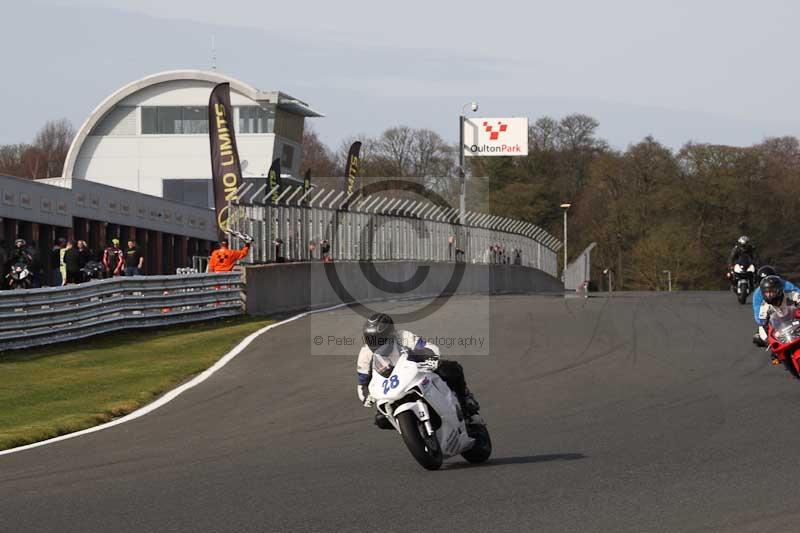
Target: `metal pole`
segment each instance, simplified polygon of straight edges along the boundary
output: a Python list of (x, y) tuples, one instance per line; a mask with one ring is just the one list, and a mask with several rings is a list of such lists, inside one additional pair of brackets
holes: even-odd
[(568, 259), (567, 250), (567, 209), (564, 209), (564, 271), (566, 276), (567, 263)]
[(465, 171), (464, 167), (465, 163), (464, 156), (464, 125), (465, 117), (463, 113), (459, 115), (459, 166), (460, 188), (460, 207), (459, 223), (463, 226), (465, 223), (465, 196), (466, 190), (465, 175)]
[(666, 273), (668, 277), (668, 291), (670, 292), (672, 291), (671, 278), (671, 271), (669, 270), (664, 270), (663, 273)]

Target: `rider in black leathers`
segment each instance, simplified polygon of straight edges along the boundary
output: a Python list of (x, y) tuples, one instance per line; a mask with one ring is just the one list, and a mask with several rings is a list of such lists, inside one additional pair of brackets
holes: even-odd
[(727, 277), (730, 282), (732, 287), (736, 284), (736, 279), (733, 273), (734, 266), (741, 262), (748, 266), (752, 264), (757, 269), (759, 262), (756, 251), (748, 236), (742, 235), (738, 239), (736, 244), (729, 255), (728, 260), (728, 264)]
[(759, 263), (755, 248), (748, 237), (743, 235), (739, 237), (736, 244), (729, 255), (728, 262), (729, 268), (732, 268), (743, 256), (747, 256), (753, 264), (758, 265)]

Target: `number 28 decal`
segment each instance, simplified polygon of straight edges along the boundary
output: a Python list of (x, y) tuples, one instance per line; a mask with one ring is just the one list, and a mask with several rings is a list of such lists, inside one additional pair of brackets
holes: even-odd
[(388, 394), (389, 390), (395, 388), (399, 386), (399, 378), (393, 375), (390, 379), (383, 381), (382, 385), (384, 394)]

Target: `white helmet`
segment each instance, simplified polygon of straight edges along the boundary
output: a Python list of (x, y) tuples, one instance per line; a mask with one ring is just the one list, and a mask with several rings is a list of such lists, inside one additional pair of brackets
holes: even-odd
[(750, 240), (748, 236), (744, 235), (740, 236), (737, 242), (739, 246), (744, 246), (749, 244)]

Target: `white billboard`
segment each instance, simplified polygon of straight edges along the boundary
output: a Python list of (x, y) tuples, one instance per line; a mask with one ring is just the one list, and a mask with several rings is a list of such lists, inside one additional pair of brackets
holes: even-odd
[(464, 143), (462, 148), (465, 156), (523, 156), (528, 154), (528, 117), (511, 117), (509, 118), (469, 118), (464, 121)]

